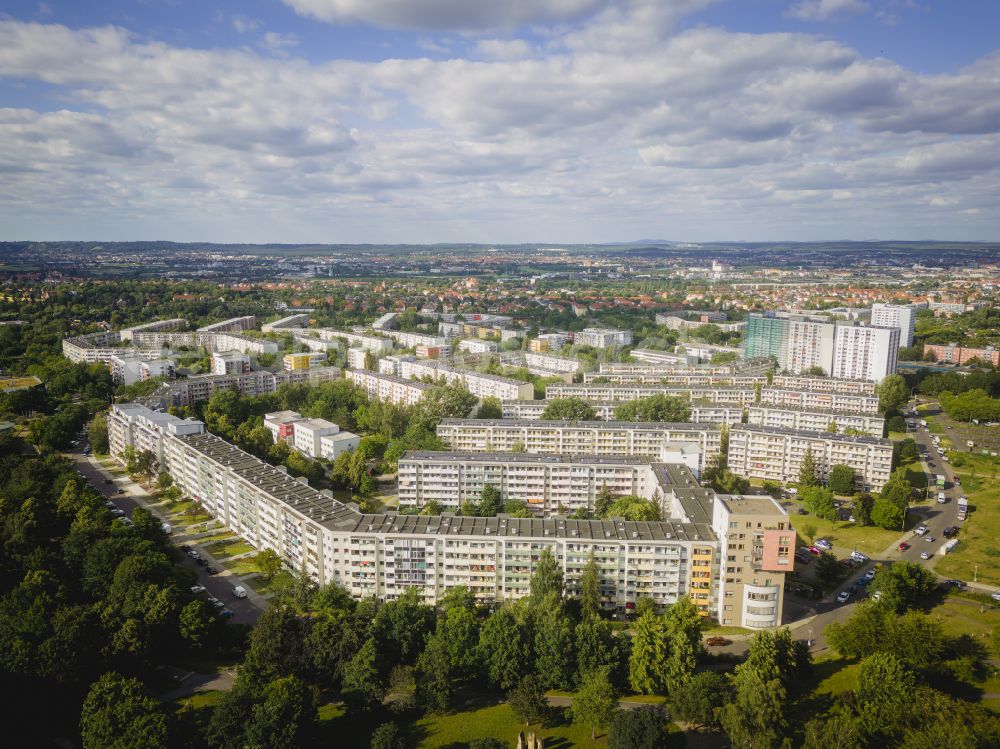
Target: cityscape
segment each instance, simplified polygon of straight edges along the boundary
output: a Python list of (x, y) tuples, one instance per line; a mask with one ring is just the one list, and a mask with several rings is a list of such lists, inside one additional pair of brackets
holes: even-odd
[(201, 7), (115, 0), (90, 6), (16, 1), (0, 18), (0, 661), (11, 746), (68, 749), (434, 749), (873, 749), (1000, 748), (1000, 173), (996, 29), (1000, 9), (889, 0), (538, 0), (498, 4), (475, 0), (223, 0)]

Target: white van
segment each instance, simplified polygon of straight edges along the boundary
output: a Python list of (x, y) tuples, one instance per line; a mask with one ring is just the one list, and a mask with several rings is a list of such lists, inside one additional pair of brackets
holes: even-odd
[(246, 589), (242, 586), (235, 586), (233, 589), (234, 597), (242, 599), (247, 597), (247, 593)]
[(937, 498), (937, 502), (940, 504), (945, 504), (947, 501), (947, 497), (945, 493), (946, 492), (939, 492)]

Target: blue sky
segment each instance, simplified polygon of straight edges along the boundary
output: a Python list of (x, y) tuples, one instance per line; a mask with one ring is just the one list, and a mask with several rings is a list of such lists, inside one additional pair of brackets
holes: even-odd
[(654, 236), (680, 240), (874, 238), (1000, 238), (1000, 50), (1000, 3), (965, 0), (423, 0), (168, 0), (8, 2), (0, 15), (0, 239), (160, 239), (230, 241), (420, 242), (609, 241)]

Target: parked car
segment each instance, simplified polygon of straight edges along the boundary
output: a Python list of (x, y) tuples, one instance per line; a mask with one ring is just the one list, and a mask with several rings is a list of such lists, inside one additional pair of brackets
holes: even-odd
[(919, 536), (923, 536), (923, 535), (927, 534), (929, 529), (925, 525), (920, 525), (915, 529), (914, 533)]
[(214, 575), (218, 574), (219, 570), (218, 569), (211, 566), (207, 566), (205, 569), (206, 573), (210, 575)]
[(816, 556), (820, 556), (823, 552), (822, 550), (815, 546), (811, 546), (810, 548), (809, 546), (809, 552), (814, 555)]
[(925, 551), (920, 553), (920, 558), (924, 560), (929, 560), (932, 556), (933, 555), (929, 552)]
[(936, 541), (936, 540), (935, 536), (929, 535), (924, 537), (924, 540), (929, 543), (932, 543)]
[(234, 616), (234, 612), (228, 608), (224, 608), (219, 612), (219, 616), (223, 618), (230, 618)]
[(730, 644), (732, 641), (722, 636), (712, 636), (707, 638), (705, 642), (709, 646), (724, 646)]
[(907, 550), (910, 548), (910, 544), (904, 541), (905, 542), (900, 542), (898, 546), (898, 550), (902, 552)]
[(206, 590), (204, 586), (199, 585), (191, 586), (190, 590), (192, 594), (198, 594), (203, 592)]
[(825, 539), (820, 539), (815, 542), (815, 546), (825, 551), (829, 551), (832, 547), (832, 543)]
[(862, 579), (869, 581), (873, 579), (876, 573), (875, 569), (870, 569), (865, 572)]
[(851, 558), (858, 562), (864, 563), (870, 559), (866, 555), (861, 552), (855, 550), (850, 554)]
[(111, 510), (111, 514), (115, 516), (116, 517), (122, 517), (126, 514), (125, 513), (124, 511), (116, 507), (115, 508)]
[(191, 549), (186, 552), (188, 556), (194, 559), (196, 559), (200, 557), (200, 555), (199, 551), (195, 549)]
[(836, 599), (838, 603), (844, 603), (848, 602), (851, 596), (850, 591), (846, 590), (837, 595)]
[(991, 598), (996, 601), (1000, 602), (1000, 591), (996, 591), (992, 593), (991, 594)]

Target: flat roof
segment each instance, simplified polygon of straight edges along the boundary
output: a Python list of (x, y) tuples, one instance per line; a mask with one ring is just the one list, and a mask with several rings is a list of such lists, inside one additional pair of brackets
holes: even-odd
[(348, 368), (344, 372), (352, 373), (384, 380), (395, 383), (412, 386), (418, 389), (426, 389), (432, 386), (427, 383), (417, 380), (413, 380), (395, 375), (382, 373), (365, 369), (352, 369)]
[(813, 430), (800, 430), (783, 427), (765, 426), (746, 424), (739, 424), (730, 427), (731, 432), (752, 432), (768, 434), (795, 436), (812, 439), (826, 439), (834, 441), (882, 445), (890, 447), (892, 443), (889, 439), (864, 435), (851, 435)]
[(767, 495), (717, 495), (715, 500), (722, 503), (731, 514), (768, 515), (780, 514), (787, 515), (787, 511), (775, 500)]

